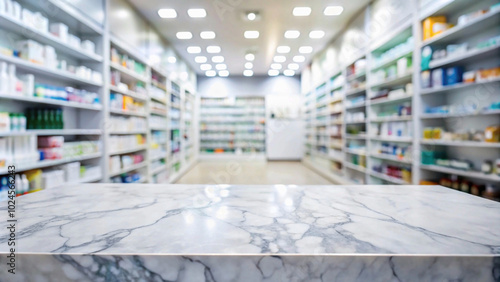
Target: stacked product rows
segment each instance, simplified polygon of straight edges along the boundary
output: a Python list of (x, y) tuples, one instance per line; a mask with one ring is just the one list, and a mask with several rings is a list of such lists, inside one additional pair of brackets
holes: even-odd
[[(470, 193), (494, 199), (500, 199), (500, 94), (500, 6), (494, 1), (485, 0), (467, 6), (462, 1), (447, 1), (403, 24), (389, 34), (385, 40), (372, 43), (368, 49), (344, 69), (338, 71), (324, 83), (305, 94), (306, 144), (306, 163), (334, 181), (342, 183), (387, 184), (439, 184)], [(340, 85), (334, 85), (335, 76), (344, 76), (346, 81)], [(334, 108), (336, 102), (343, 100), (342, 105), (339, 109)], [(335, 97), (334, 92), (341, 89), (341, 94)]]
[[(157, 181), (152, 171), (156, 165), (148, 157), (148, 151), (152, 151), (153, 142), (162, 142), (167, 146), (168, 142), (167, 99), (168, 89), (164, 88), (163, 99), (164, 107), (152, 102), (154, 96), (151, 84), (158, 74), (164, 86), (171, 82), (163, 72), (156, 71), (134, 52), (129, 52), (116, 40), (106, 40), (108, 32), (85, 17), (75, 13), (65, 5), (53, 4), (54, 12), (47, 18), (42, 15), (45, 7), (43, 1), (23, 1), (21, 5), (15, 3), (0, 7), (0, 29), (4, 35), (0, 40), (0, 181), (0, 187), (4, 187), (9, 166), (14, 165), (21, 182), (29, 184), (19, 186), (18, 194), (78, 183), (101, 182), (136, 182)], [(167, 182), (175, 180), (176, 175), (169, 175), (169, 171), (165, 165), (166, 176), (157, 182)], [(149, 130), (153, 125), (162, 127), (163, 135)], [(165, 120), (157, 120), (154, 116), (163, 117)], [(169, 155), (165, 153), (163, 161), (167, 160)], [(184, 157), (183, 165), (189, 166)]]

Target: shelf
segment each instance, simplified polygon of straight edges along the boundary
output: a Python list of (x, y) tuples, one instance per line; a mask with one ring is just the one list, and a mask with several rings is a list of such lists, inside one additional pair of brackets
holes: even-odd
[(129, 172), (140, 169), (146, 167), (147, 164), (144, 160), (144, 162), (137, 164), (135, 164), (126, 168), (124, 168), (117, 172), (114, 172), (110, 173), (110, 177), (113, 177), (128, 173)]
[(342, 157), (338, 157), (330, 155), (328, 155), (328, 158), (329, 160), (341, 163), (345, 162), (344, 161)]
[(20, 101), (32, 103), (37, 103), (49, 105), (53, 105), (62, 107), (67, 108), (73, 108), (89, 110), (98, 111), (102, 110), (102, 105), (98, 104), (97, 105), (93, 104), (88, 104), (73, 102), (51, 99), (35, 97), (31, 97), (12, 95), (8, 95), (0, 94), (0, 99), (4, 99)]
[(131, 130), (129, 131), (112, 131), (111, 130), (110, 135), (132, 135), (143, 134), (147, 134), (147, 131), (141, 130)]
[(412, 100), (410, 99), (414, 96), (410, 95), (405, 95), (407, 96), (402, 96), (393, 98), (393, 97), (382, 98), (371, 100), (370, 99), (371, 104), (370, 102), (371, 105), (376, 105), (390, 103), (394, 103), (407, 100)]
[(128, 111), (115, 109), (109, 109), (110, 113), (115, 114), (124, 115), (133, 116), (146, 117), (146, 113), (141, 113)]
[(485, 84), (493, 83), (497, 83), (500, 82), (500, 77), (494, 79), (483, 81), (468, 83), (459, 83), (451, 85), (429, 88), (425, 88), (421, 90), (421, 95), (426, 95), (443, 92), (458, 90), (475, 86), (481, 86)]
[(167, 152), (162, 153), (164, 154), (156, 154), (153, 156), (152, 157), (150, 153), (150, 160), (151, 162), (162, 159), (166, 159), (167, 157)]
[(350, 82), (359, 78), (366, 76), (366, 71), (363, 71), (363, 72), (356, 74), (354, 74), (347, 76), (346, 80), (348, 81), (346, 82)]
[(410, 137), (384, 137), (372, 136), (368, 138), (372, 140), (387, 142), (406, 143), (412, 143), (413, 141), (414, 140)]
[(366, 102), (362, 102), (364, 103), (358, 103), (350, 106), (346, 106), (347, 111), (348, 110), (362, 108), (366, 106)]
[(495, 45), (497, 46), (492, 46), (484, 48), (478, 49), (469, 50), (463, 54), (444, 58), (443, 59), (433, 60), (429, 63), (429, 68), (434, 69), (439, 67), (443, 67), (451, 65), (457, 63), (467, 64), (481, 60), (493, 57), (499, 53), (500, 45)]
[(123, 90), (113, 85), (112, 85), (109, 86), (110, 90), (111, 91), (126, 95), (133, 98), (137, 100), (146, 101), (148, 97), (145, 95), (140, 94), (130, 90)]
[(430, 145), (448, 146), (467, 147), (488, 148), (500, 148), (500, 143), (474, 142), (476, 141), (453, 141), (431, 140), (421, 140), (421, 144)]
[(127, 154), (136, 152), (148, 149), (146, 145), (142, 145), (135, 148), (119, 150), (118, 151), (110, 152), (109, 156), (118, 155)]
[(92, 53), (87, 52), (80, 48), (72, 46), (55, 36), (50, 33), (45, 33), (37, 30), (26, 25), (22, 22), (4, 15), (0, 14), (0, 29), (5, 30), (23, 35), (29, 35), (29, 38), (34, 40), (42, 44), (52, 46), (58, 51), (67, 55), (83, 60), (97, 62), (102, 62), (103, 60), (102, 56)]
[(442, 114), (423, 114), (421, 115), (421, 119), (437, 119), (456, 118), (465, 117), (467, 116), (472, 117), (476, 116), (495, 115), (500, 114), (500, 110), (488, 110), (486, 111), (482, 111), (470, 113), (466, 113)]
[(496, 181), (494, 182), (500, 183), (500, 176), (493, 174), (488, 175), (481, 172), (471, 171), (467, 171), (456, 169), (434, 165), (420, 165), (421, 168), (426, 170), (444, 173), (456, 175), (478, 179), (490, 181)]
[(363, 140), (364, 140), (368, 137), (364, 134), (356, 135), (348, 134), (344, 137), (347, 139)]
[(95, 175), (97, 176), (92, 176), (84, 178), (78, 179), (80, 180), (73, 182), (65, 183), (60, 187), (66, 187), (72, 185), (86, 183), (91, 183), (99, 181), (102, 179), (102, 175)]
[(357, 155), (364, 156), (368, 155), (366, 153), (366, 150), (363, 151), (359, 150), (346, 148), (345, 151), (347, 153)]
[(81, 78), (69, 72), (56, 69), (51, 69), (44, 66), (26, 61), (20, 58), (12, 57), (0, 54), (0, 61), (4, 61), (8, 63), (15, 64), (19, 70), (23, 70), (32, 74), (41, 76), (49, 78), (54, 78), (62, 81), (71, 82), (92, 86), (96, 86), (100, 87), (104, 84), (101, 82), (96, 82), (89, 80)]
[(408, 164), (412, 164), (412, 161), (410, 160), (400, 158), (396, 156), (385, 154), (377, 154), (373, 153), (369, 155), (374, 158), (386, 160), (396, 162)]
[(167, 165), (165, 164), (163, 165), (162, 165), (156, 168), (151, 171), (151, 175), (155, 175), (162, 172), (162, 171), (166, 171), (167, 169)]
[(387, 117), (378, 117), (370, 120), (370, 122), (377, 123), (387, 122), (394, 121), (410, 121), (412, 120), (412, 116), (391, 116)]
[(490, 12), (476, 18), (463, 25), (453, 27), (423, 42), (421, 47), (436, 43), (438, 43), (442, 45), (453, 42), (461, 38), (467, 38), (468, 36), (478, 32), (478, 31), (482, 31), (494, 26), (498, 25), (498, 15), (500, 14), (500, 10), (497, 9), (496, 11)]
[(411, 57), (413, 54), (413, 50), (409, 50), (399, 55), (394, 58), (387, 60), (386, 62), (380, 63), (376, 66), (372, 68), (371, 69), (372, 72), (383, 68), (386, 67), (396, 64), (399, 59), (407, 57)]
[(366, 168), (349, 162), (345, 162), (344, 165), (345, 167), (364, 173), (366, 173)]
[(25, 136), (32, 135), (39, 136), (72, 135), (97, 135), (101, 135), (102, 131), (98, 129), (64, 129), (60, 130), (27, 130), (23, 132), (10, 132), (4, 133), (0, 132), (0, 137), (13, 136)]
[(162, 127), (156, 126), (150, 126), (150, 130), (155, 131), (167, 131), (167, 130), (166, 126)]
[(363, 124), (367, 123), (366, 122), (366, 120), (362, 120), (364, 121), (359, 121), (345, 122), (347, 126), (348, 125)]
[(392, 183), (396, 184), (405, 185), (411, 185), (411, 183), (409, 183), (401, 179), (394, 177), (389, 176), (382, 173), (377, 172), (373, 171), (370, 171), (369, 174), (374, 177), (385, 180)]
[[(16, 164), (16, 172), (26, 171), (34, 169), (44, 168), (54, 166), (61, 165), (66, 163), (82, 161), (99, 158), (102, 156), (102, 153), (93, 153), (95, 154), (91, 154), (82, 156), (78, 156), (56, 160), (46, 160), (38, 162), (36, 162), (33, 164), (22, 166), (17, 166)], [(0, 175), (3, 175), (8, 173), (7, 167), (3, 169), (0, 169)]]
[(352, 89), (347, 91), (345, 95), (346, 96), (352, 96), (358, 94), (360, 94), (366, 92), (366, 88), (361, 88), (357, 89)]
[(165, 116), (167, 115), (167, 111), (163, 111), (151, 109), (150, 112), (150, 114), (153, 114), (161, 116)]
[(399, 76), (395, 78), (390, 78), (382, 82), (379, 82), (374, 84), (369, 87), (374, 88), (379, 88), (397, 86), (403, 84), (412, 80), (412, 72), (407, 72), (407, 73), (401, 76)]
[(118, 71), (126, 77), (130, 79), (142, 81), (142, 82), (146, 83), (148, 82), (148, 78), (139, 74), (135, 73), (135, 72), (124, 67), (116, 63), (110, 62), (110, 67), (113, 69)]

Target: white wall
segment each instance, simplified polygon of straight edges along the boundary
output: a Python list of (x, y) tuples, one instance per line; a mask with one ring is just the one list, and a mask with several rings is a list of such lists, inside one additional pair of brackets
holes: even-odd
[(292, 77), (279, 76), (275, 77), (264, 76), (244, 77), (229, 77), (225, 78), (221, 77), (217, 77), (209, 78), (201, 76), (198, 79), (198, 93), (203, 97), (218, 97), (241, 96), (265, 96), (274, 94), (291, 95), (300, 95), (301, 91), (300, 84), (300, 80), (298, 76)]

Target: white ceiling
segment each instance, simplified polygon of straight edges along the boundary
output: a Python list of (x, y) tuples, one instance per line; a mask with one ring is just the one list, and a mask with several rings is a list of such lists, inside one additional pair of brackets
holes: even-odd
[[(187, 46), (202, 46), (202, 55), (210, 59), (212, 55), (206, 53), (206, 46), (217, 45), (223, 49), (219, 55), (225, 56), (225, 62), (231, 75), (242, 75), (245, 68), (245, 54), (249, 51), (254, 51), (256, 55), (253, 71), (255, 75), (267, 75), (275, 55), (277, 46), (286, 45), (291, 47), (291, 52), (286, 54), (287, 60), (283, 65), (284, 69), (292, 60), (293, 56), (299, 55), (298, 48), (302, 46), (311, 46), (315, 49), (312, 54), (306, 55), (306, 61), (300, 64), (299, 74), (317, 52), (321, 51), (349, 21), (353, 17), (371, 0), (178, 0), (174, 1), (156, 0), (129, 0), (146, 19), (153, 24), (197, 73), (204, 74), (200, 69), (200, 64), (194, 62), (195, 55), (187, 52)], [(157, 11), (162, 8), (174, 8), (177, 12), (177, 19), (163, 19), (159, 17)], [(326, 6), (343, 6), (345, 11), (339, 16), (326, 16), (322, 14)], [(186, 11), (193, 8), (204, 8), (207, 12), (207, 18), (190, 18)], [(294, 7), (312, 7), (312, 15), (305, 17), (297, 17), (292, 14)], [(248, 11), (259, 11), (261, 18), (257, 21), (245, 21), (242, 15)], [(283, 37), (286, 30), (298, 30), (302, 33), (298, 39), (287, 39)], [(180, 31), (189, 31), (193, 33), (193, 38), (189, 40), (178, 40), (175, 34)], [(326, 36), (321, 39), (309, 39), (310, 30), (322, 30), (326, 32)], [(200, 39), (200, 31), (212, 31), (216, 32), (216, 38), (211, 40)], [(246, 39), (243, 33), (248, 30), (258, 30), (261, 36), (257, 39)], [(213, 69), (216, 64), (212, 63)]]

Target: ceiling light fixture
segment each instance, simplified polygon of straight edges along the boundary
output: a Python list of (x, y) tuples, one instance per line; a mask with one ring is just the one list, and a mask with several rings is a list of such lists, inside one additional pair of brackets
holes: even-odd
[(296, 16), (309, 16), (311, 14), (311, 10), (312, 11), (310, 7), (295, 7), (293, 10), (293, 15)]
[(171, 56), (167, 58), (168, 63), (173, 64), (175, 64), (177, 61), (176, 57), (172, 56)]
[(224, 57), (222, 56), (216, 56), (212, 57), (212, 62), (217, 63), (223, 63), (224, 61)]
[(200, 37), (203, 39), (215, 39), (216, 36), (215, 32), (211, 31), (204, 31), (200, 33)]
[(252, 12), (251, 12), (247, 14), (247, 19), (250, 21), (254, 21), (257, 17), (256, 13)]
[(205, 9), (189, 9), (188, 11), (188, 15), (192, 18), (205, 18), (207, 14)]
[(227, 70), (227, 65), (225, 64), (218, 64), (214, 67), (218, 70)]
[(304, 54), (309, 54), (313, 52), (313, 48), (310, 46), (303, 46), (299, 48), (299, 53)]
[(288, 46), (278, 46), (277, 49), (277, 53), (284, 54), (286, 54), (290, 52), (291, 50), (292, 49)]
[(279, 71), (277, 70), (269, 70), (268, 73), (269, 76), (277, 76), (279, 75)]
[(213, 67), (209, 64), (202, 64), (201, 66), (200, 64), (200, 69), (204, 71), (211, 70), (212, 68)]
[(177, 38), (182, 40), (191, 39), (193, 37), (191, 32), (177, 32), (176, 35)]
[(201, 47), (197, 46), (190, 46), (187, 48), (187, 52), (191, 54), (197, 54), (201, 53)]
[(314, 30), (309, 33), (309, 37), (312, 39), (320, 39), (324, 37), (325, 36), (325, 32), (321, 30)]
[(218, 53), (222, 52), (221, 51), (221, 47), (219, 46), (208, 46), (206, 49), (207, 53), (213, 54)]
[(298, 64), (294, 63), (292, 63), (288, 65), (288, 69), (293, 70), (299, 70), (299, 68), (300, 68)]
[(329, 16), (339, 16), (337, 15), (343, 14), (342, 13), (344, 9), (342, 6), (330, 6), (324, 9), (324, 15)]
[(305, 62), (305, 57), (303, 56), (294, 56), (293, 59), (293, 61), (297, 63), (301, 63)]
[(162, 18), (175, 18), (177, 17), (177, 13), (175, 9), (159, 9), (158, 11), (158, 15)]
[(198, 63), (206, 63), (207, 61), (207, 57), (203, 56), (196, 56), (195, 58), (195, 62)]
[(212, 70), (208, 70), (210, 71), (206, 71), (206, 73), (205, 73), (207, 77), (215, 77), (216, 75), (216, 71)]
[(284, 37), (288, 39), (295, 39), (299, 37), (300, 36), (300, 32), (296, 30), (289, 30), (285, 32)]
[(282, 73), (286, 76), (293, 76), (295, 75), (295, 71), (291, 70), (287, 70), (289, 69), (286, 70)]
[(277, 70), (281, 70), (282, 69), (282, 65), (278, 63), (274, 63), (270, 65), (271, 69)]
[(253, 63), (249, 62), (245, 63), (245, 68), (248, 69), (252, 69), (253, 67)]
[(252, 74), (254, 74), (252, 70), (245, 70), (243, 73), (244, 76), (249, 77), (254, 75)]
[(274, 58), (274, 62), (281, 63), (285, 62), (286, 61), (286, 57), (284, 56), (275, 56)]
[(255, 39), (259, 38), (260, 34), (259, 31), (245, 31), (244, 36), (245, 38), (250, 39)]
[(219, 71), (219, 73), (218, 73), (220, 77), (228, 77), (229, 75), (229, 71), (225, 70), (221, 70), (223, 71)]
[(248, 53), (245, 55), (245, 59), (248, 61), (254, 61), (255, 59), (255, 55), (252, 53)]

